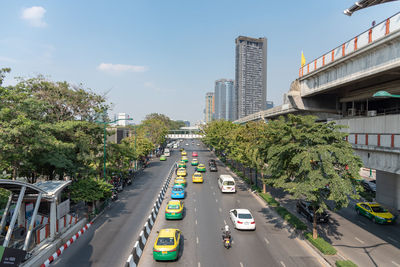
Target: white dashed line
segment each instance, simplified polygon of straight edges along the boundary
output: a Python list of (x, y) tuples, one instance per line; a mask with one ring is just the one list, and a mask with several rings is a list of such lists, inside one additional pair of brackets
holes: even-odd
[(396, 242), (397, 244), (398, 241), (390, 237), (387, 238), (393, 242)]
[(196, 202), (196, 199), (194, 199), (194, 202)]
[(194, 208), (194, 211), (197, 212), (197, 208)]
[(395, 266), (400, 267), (400, 264), (396, 263), (395, 261), (391, 261)]
[(268, 245), (270, 243), (268, 239), (266, 238), (264, 238), (265, 241)]
[(240, 261), (240, 266), (243, 267), (244, 267), (243, 263), (241, 262)]
[(196, 239), (196, 243), (199, 244), (199, 240), (197, 236)]
[(240, 203), (240, 201), (241, 200), (237, 199), (237, 202)]
[(196, 219), (195, 222), (196, 226), (198, 223)]
[(198, 263), (198, 267), (201, 267), (201, 265), (199, 261)]
[(365, 242), (356, 237), (355, 238), (356, 240), (363, 244), (365, 243)]
[(358, 221), (358, 223), (363, 225), (366, 226), (366, 224), (364, 222), (360, 221)]
[(224, 224), (227, 225), (226, 221), (224, 219)]
[(215, 195), (215, 192), (213, 192), (213, 195)]
[(222, 212), (222, 210), (223, 209), (219, 208), (219, 212)]
[(286, 266), (283, 261), (280, 261), (280, 262), (283, 267), (287, 267)]
[(218, 199), (216, 199), (216, 202), (218, 202)]

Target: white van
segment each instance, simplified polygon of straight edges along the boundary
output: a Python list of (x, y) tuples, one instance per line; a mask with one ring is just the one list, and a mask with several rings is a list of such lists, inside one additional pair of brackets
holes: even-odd
[(219, 179), (218, 180), (218, 185), (222, 193), (234, 193), (236, 192), (235, 181), (232, 177), (232, 176), (224, 174), (225, 175), (220, 175)]
[(165, 150), (164, 148), (164, 155), (168, 157), (170, 156), (170, 151), (167, 147)]

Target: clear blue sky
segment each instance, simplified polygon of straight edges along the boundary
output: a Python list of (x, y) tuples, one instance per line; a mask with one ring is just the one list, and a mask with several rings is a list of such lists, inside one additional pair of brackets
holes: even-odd
[(101, 94), (107, 93), (108, 100), (114, 104), (112, 113), (126, 112), (138, 122), (147, 114), (154, 112), (163, 113), (174, 119), (197, 121), (203, 118), (205, 92), (213, 91), (214, 81), (220, 78), (234, 78), (234, 39), (240, 35), (268, 38), (268, 72), (267, 99), (281, 105), (283, 93), (287, 92), (291, 82), (297, 77), (302, 49), (308, 62), (369, 28), (373, 20), (380, 22), (400, 10), (400, 2), (387, 3), (357, 12), (350, 17), (344, 15), (343, 10), (351, 6), (355, 0), (312, 0), (302, 1), (230, 0), (196, 1), (186, 0), (132, 1), (80, 0), (58, 1), (52, 0), (44, 1), (14, 0), (0, 2), (0, 67), (12, 67), (12, 72), (7, 81), (8, 85), (16, 82), (11, 78), (19, 76), (30, 77), (40, 73), (54, 80), (63, 80), (77, 84), (81, 83)]

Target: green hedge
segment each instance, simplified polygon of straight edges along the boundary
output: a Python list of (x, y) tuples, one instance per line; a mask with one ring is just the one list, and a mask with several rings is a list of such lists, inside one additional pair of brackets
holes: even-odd
[(280, 216), (292, 226), (299, 230), (305, 230), (307, 229), (307, 225), (303, 223), (300, 219), (291, 213), (283, 207), (279, 206), (280, 207), (276, 207), (275, 209)]
[(338, 260), (340, 261), (336, 261), (335, 264), (338, 267), (357, 267), (357, 265), (356, 264), (349, 260)]
[(311, 233), (308, 232), (304, 234), (305, 238), (310, 242), (324, 254), (327, 255), (335, 255), (337, 252), (335, 248), (321, 237), (317, 237), (316, 239), (313, 239), (313, 237)]
[(259, 194), (268, 204), (269, 205), (272, 207), (277, 207), (279, 206), (279, 202), (276, 201), (270, 194), (270, 193), (266, 192), (268, 193), (261, 193)]

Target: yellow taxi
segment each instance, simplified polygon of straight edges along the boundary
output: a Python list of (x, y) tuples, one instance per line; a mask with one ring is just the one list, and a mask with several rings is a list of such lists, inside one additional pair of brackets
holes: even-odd
[(203, 177), (202, 173), (198, 172), (195, 172), (192, 176), (192, 182), (195, 183), (203, 183)]
[(181, 161), (186, 162), (184, 163), (188, 162), (188, 157), (186, 156), (182, 156), (181, 159)]
[(153, 247), (153, 258), (158, 261), (165, 260), (176, 260), (179, 254), (180, 246), (181, 231), (178, 229), (167, 228), (169, 229), (162, 229), (159, 231)]
[(172, 200), (168, 202), (165, 211), (165, 218), (168, 219), (182, 219), (183, 217), (183, 201), (179, 200)]
[(379, 204), (374, 202), (360, 202), (355, 205), (355, 209), (357, 214), (362, 215), (372, 220), (373, 222), (381, 224), (389, 224), (394, 223), (395, 219), (397, 218), (386, 209)]
[(174, 184), (178, 184), (182, 185), (186, 187), (187, 185), (187, 183), (185, 177), (181, 176), (177, 176), (174, 181)]
[(187, 174), (186, 169), (182, 167), (180, 168), (178, 168), (177, 173), (178, 176), (186, 176)]
[(186, 156), (187, 154), (187, 153), (184, 149), (181, 153), (182, 156)]

